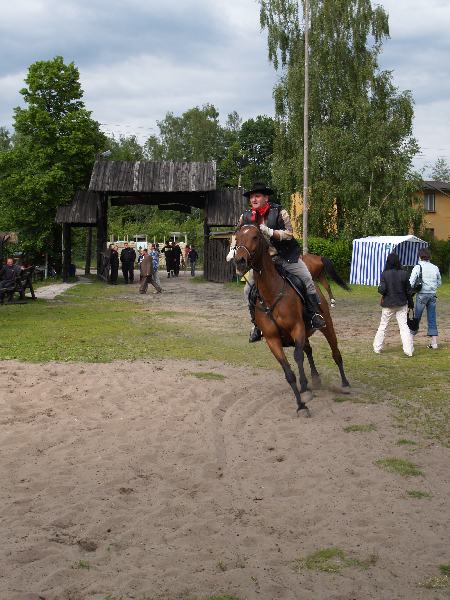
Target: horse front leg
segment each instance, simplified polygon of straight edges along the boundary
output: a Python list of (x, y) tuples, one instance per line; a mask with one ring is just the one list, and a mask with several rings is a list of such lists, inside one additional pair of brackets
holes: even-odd
[[(298, 389), (296, 382), (296, 377), (288, 361), (284, 352), (281, 340), (278, 335), (277, 337), (273, 336), (274, 337), (266, 337), (266, 341), (271, 351), (283, 369), (286, 380), (289, 384), (295, 396), (297, 403), (297, 415), (300, 410), (305, 410), (306, 416), (310, 416), (308, 407), (306, 405), (302, 400), (301, 393)], [(305, 389), (307, 384), (306, 378), (303, 371)], [(302, 386), (302, 380), (300, 376), (300, 382)]]

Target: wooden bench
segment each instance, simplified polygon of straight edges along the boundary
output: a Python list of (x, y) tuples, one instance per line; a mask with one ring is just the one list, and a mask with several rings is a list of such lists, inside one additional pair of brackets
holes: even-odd
[[(3, 295), (0, 301), (3, 304), (3, 297), (7, 298), (8, 303), (26, 303), (27, 298), (25, 296), (27, 288), (30, 291), (32, 300), (35, 300), (36, 298), (33, 286), (33, 274), (36, 267), (32, 266), (22, 270), (16, 277), (14, 284), (14, 286), (9, 289), (3, 290)], [(14, 302), (14, 296), (17, 292), (19, 299)]]

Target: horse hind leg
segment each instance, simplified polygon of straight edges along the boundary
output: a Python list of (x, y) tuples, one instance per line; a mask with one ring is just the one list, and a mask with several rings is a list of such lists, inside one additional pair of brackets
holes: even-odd
[(337, 340), (330, 314), (328, 314), (328, 318), (326, 318), (327, 326), (323, 329), (321, 331), (327, 340), (332, 352), (332, 356), (334, 361), (338, 367), (340, 374), (342, 387), (346, 388), (350, 387), (350, 384), (346, 377), (344, 369), (342, 356), (338, 347)]
[[(266, 337), (266, 341), (271, 351), (283, 369), (286, 380), (289, 384), (295, 396), (297, 404), (297, 415), (301, 410), (305, 410), (306, 416), (310, 416), (309, 409), (303, 401), (301, 395), (301, 393), (298, 389), (296, 381), (296, 377), (285, 355), (280, 338)], [(306, 385), (305, 390), (306, 392)]]
[(312, 382), (314, 388), (321, 388), (321, 382), (320, 375), (317, 369), (314, 361), (312, 348), (310, 344), (308, 338), (305, 342), (304, 351), (307, 357), (310, 366)]

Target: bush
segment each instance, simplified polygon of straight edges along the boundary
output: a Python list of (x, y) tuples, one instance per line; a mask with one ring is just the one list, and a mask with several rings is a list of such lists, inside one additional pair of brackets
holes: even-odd
[[(326, 257), (332, 260), (337, 272), (345, 279), (349, 279), (352, 251), (352, 243), (347, 240), (328, 238), (312, 237), (308, 239), (308, 247), (309, 253)], [(303, 241), (299, 240), (301, 246)]]
[(431, 262), (438, 266), (439, 269), (442, 274), (447, 274), (450, 264), (450, 241), (432, 239), (429, 244), (429, 248), (431, 253)]

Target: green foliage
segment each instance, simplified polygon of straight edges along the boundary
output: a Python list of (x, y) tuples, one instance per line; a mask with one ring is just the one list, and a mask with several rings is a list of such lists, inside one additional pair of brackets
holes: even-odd
[[(310, 237), (308, 240), (308, 250), (310, 253), (329, 258), (333, 263), (336, 270), (344, 279), (349, 277), (351, 262), (352, 248), (352, 244), (350, 240), (331, 238)], [(299, 240), (301, 246), (303, 241)]]
[(442, 274), (447, 274), (449, 270), (450, 264), (450, 240), (441, 240), (431, 239), (429, 242), (429, 247), (431, 254), (431, 260), (439, 269)]
[(15, 133), (13, 146), (0, 154), (0, 227), (18, 231), (23, 250), (32, 252), (47, 251), (59, 254), (60, 230), (54, 223), (56, 207), (70, 201), (76, 189), (87, 187), (95, 155), (105, 145), (105, 138), (99, 129), (99, 124), (91, 118), (81, 99), (83, 94), (79, 81), (79, 73), (73, 63), (65, 65), (61, 56), (49, 61), (39, 61), (30, 66), (25, 82), (28, 86), (20, 90), (26, 103), (26, 108), (16, 108), (14, 121)]
[[(412, 206), (411, 198), (418, 185), (411, 169), (412, 159), (419, 149), (412, 135), (413, 108), (410, 92), (398, 92), (391, 82), (391, 72), (379, 72), (377, 60), (384, 40), (389, 34), (387, 14), (381, 6), (372, 8), (370, 0), (313, 0), (311, 4), (309, 121), (310, 127), (309, 151), (310, 199), (309, 221), (311, 233), (325, 237), (337, 222), (339, 235), (348, 239), (371, 234), (407, 233), (411, 227), (415, 232), (420, 228), (422, 212)], [(275, 106), (277, 119), (273, 161), (273, 180), (286, 205), (292, 193), (303, 188), (304, 41), (299, 4), (294, 0), (259, 0), (261, 24), (268, 32), (269, 58), (280, 72), (280, 78), (274, 90)]]

